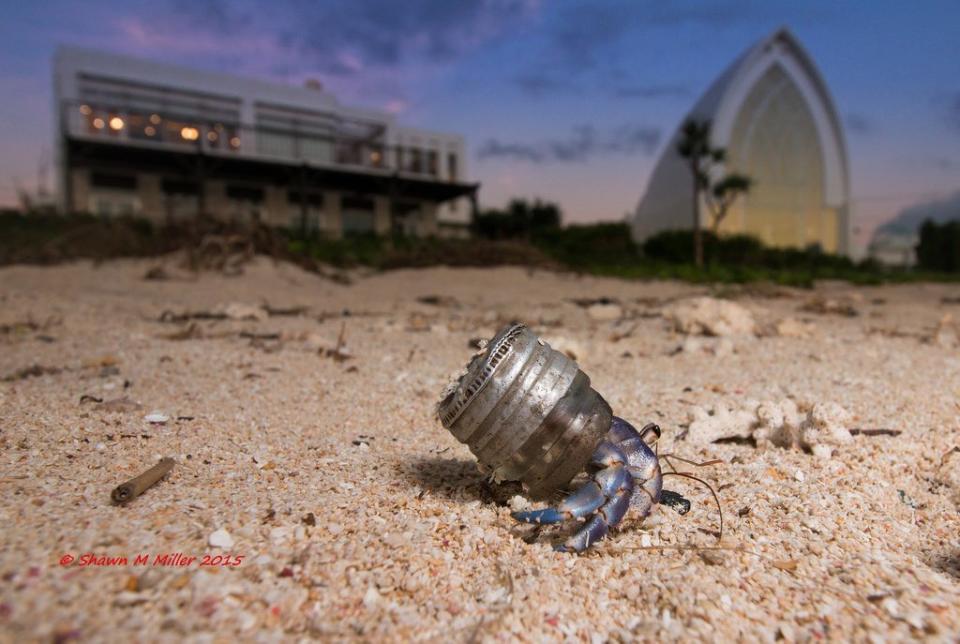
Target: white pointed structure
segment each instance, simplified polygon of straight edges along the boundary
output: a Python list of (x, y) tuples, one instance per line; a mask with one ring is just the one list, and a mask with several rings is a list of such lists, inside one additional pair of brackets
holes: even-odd
[[(727, 149), (727, 169), (749, 176), (753, 181), (750, 192), (736, 201), (720, 226), (721, 233), (748, 233), (776, 247), (805, 247), (818, 244), (825, 252), (849, 254), (849, 187), (847, 153), (841, 124), (826, 86), (810, 57), (788, 30), (782, 27), (747, 50), (718, 78), (685, 118), (711, 122), (713, 144)], [(663, 150), (631, 222), (632, 237), (638, 242), (662, 230), (691, 228), (693, 216), (693, 180), (687, 163), (676, 151), (679, 138), (679, 127)], [(707, 226), (706, 210), (701, 203), (701, 224)]]

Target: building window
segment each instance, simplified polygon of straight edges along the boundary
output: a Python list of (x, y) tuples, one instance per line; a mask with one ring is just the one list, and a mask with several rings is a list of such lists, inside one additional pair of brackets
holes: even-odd
[(172, 220), (192, 218), (199, 213), (199, 202), (200, 186), (198, 182), (178, 179), (165, 179), (162, 183), (162, 190), (164, 194), (164, 202), (167, 218)]
[(456, 153), (452, 152), (447, 154), (448, 178), (449, 180), (454, 182), (458, 180), (458, 159)]
[(90, 180), (90, 190), (88, 210), (100, 216), (132, 216), (138, 214), (140, 207), (140, 202), (137, 190), (137, 180), (135, 175), (118, 174), (99, 172), (92, 172)]
[(243, 223), (247, 223), (261, 220), (263, 212), (264, 191), (262, 188), (239, 185), (227, 185), (226, 193), (230, 206), (230, 213), (233, 218)]
[(376, 144), (369, 147), (369, 164), (373, 167), (380, 168), (384, 166), (384, 150), (382, 145)]
[(414, 173), (420, 173), (423, 171), (422, 164), (422, 151), (417, 148), (408, 148), (409, 158), (407, 171)]
[(420, 204), (414, 201), (395, 201), (391, 203), (391, 230), (394, 236), (415, 236), (417, 232), (417, 227), (419, 222)]
[(427, 173), (432, 176), (438, 176), (438, 153), (434, 150), (428, 150), (427, 153)]
[(288, 194), (289, 227), (292, 231), (304, 233), (309, 238), (316, 237), (320, 231), (323, 219), (324, 197), (322, 193), (308, 191), (304, 193), (292, 189)]
[(136, 175), (107, 173), (103, 172), (93, 172), (91, 176), (91, 186), (95, 188), (103, 188), (115, 190), (124, 190), (133, 191), (137, 190), (137, 179)]
[(361, 235), (374, 233), (375, 229), (374, 203), (372, 199), (359, 197), (345, 197), (341, 200), (342, 228), (344, 235)]

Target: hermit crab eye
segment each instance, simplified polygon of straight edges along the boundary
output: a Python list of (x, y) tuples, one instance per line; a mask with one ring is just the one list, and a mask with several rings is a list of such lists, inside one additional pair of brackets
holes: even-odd
[(651, 423), (641, 428), (640, 433), (641, 439), (648, 445), (652, 446), (658, 441), (661, 436), (661, 430), (659, 426), (653, 423)]

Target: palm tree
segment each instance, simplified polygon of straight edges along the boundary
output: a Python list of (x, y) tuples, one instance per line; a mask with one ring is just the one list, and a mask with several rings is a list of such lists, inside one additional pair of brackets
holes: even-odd
[(720, 224), (728, 212), (730, 207), (739, 195), (748, 193), (753, 181), (747, 176), (735, 173), (731, 173), (712, 186), (707, 203), (711, 210), (711, 228), (714, 233), (718, 234)]
[(728, 174), (715, 183), (711, 183), (715, 168), (726, 162), (726, 149), (713, 146), (711, 142), (711, 125), (709, 121), (697, 121), (689, 118), (681, 128), (681, 135), (677, 147), (677, 153), (686, 160), (690, 168), (693, 181), (693, 218), (694, 258), (696, 266), (703, 267), (703, 243), (700, 210), (701, 195), (705, 195), (705, 200), (710, 212), (710, 228), (716, 233), (721, 222), (738, 196), (749, 191), (752, 181), (748, 176), (734, 173)]
[(683, 125), (681, 129), (681, 138), (678, 144), (677, 150), (680, 155), (687, 160), (693, 180), (693, 219), (694, 253), (695, 264), (699, 267), (703, 267), (703, 244), (701, 231), (700, 210), (700, 195), (705, 190), (709, 180), (707, 173), (707, 160), (712, 154), (710, 143), (710, 121), (699, 122), (689, 118)]

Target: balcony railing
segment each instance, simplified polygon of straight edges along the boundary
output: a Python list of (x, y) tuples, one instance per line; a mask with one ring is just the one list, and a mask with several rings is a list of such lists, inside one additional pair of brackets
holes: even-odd
[(115, 108), (107, 109), (84, 103), (66, 102), (61, 107), (61, 120), (64, 133), (71, 138), (150, 147), (167, 150), (288, 162), (306, 163), (318, 166), (343, 166), (375, 172), (394, 172), (456, 182), (458, 159), (448, 153), (442, 165), (439, 151), (427, 148), (385, 145), (381, 134), (360, 138), (333, 132), (320, 132), (316, 126), (308, 128), (264, 126), (179, 117), (158, 112), (147, 113)]

